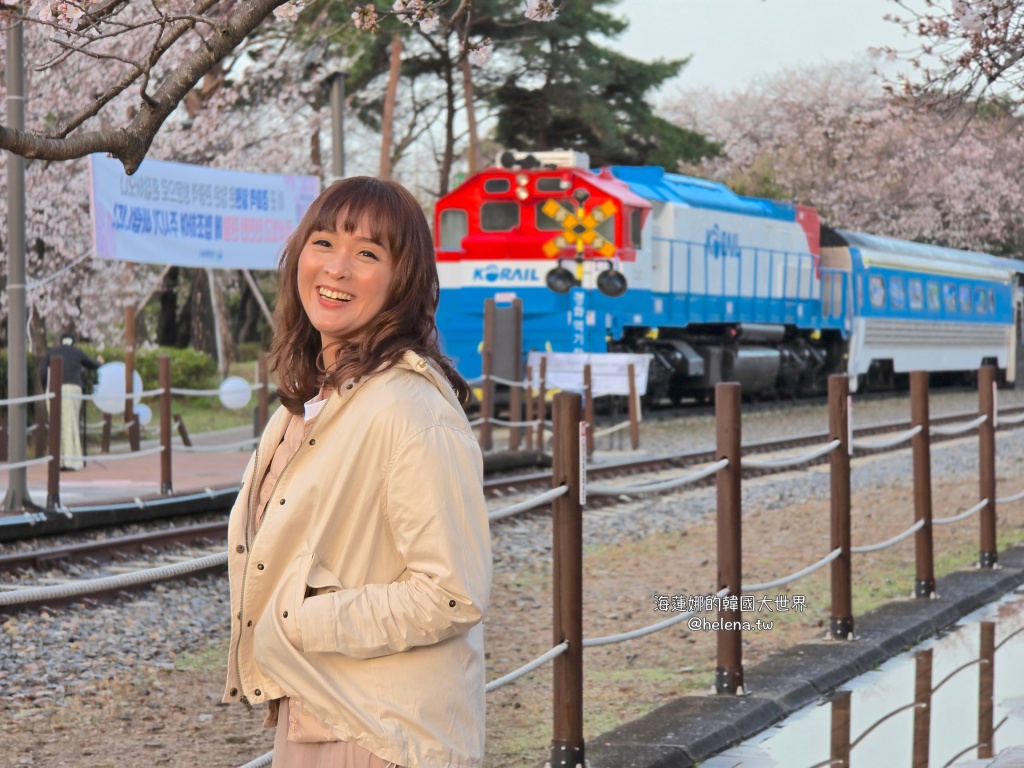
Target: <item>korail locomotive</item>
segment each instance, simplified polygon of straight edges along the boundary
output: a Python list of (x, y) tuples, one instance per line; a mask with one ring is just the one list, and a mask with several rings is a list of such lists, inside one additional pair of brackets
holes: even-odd
[(494, 166), (477, 174), (437, 202), (434, 223), (441, 296), (437, 318), (444, 348), (466, 378), (480, 375), (484, 300), (523, 301), (523, 351), (649, 353), (648, 399), (708, 398), (718, 381), (739, 381), (745, 396), (789, 396), (824, 391), (828, 374), (849, 373), (852, 391), (896, 385), (910, 370), (969, 376), (983, 363), (997, 366), (1001, 383), (1013, 384), (1022, 363), (1022, 261), (823, 227), (814, 208), (738, 195), (720, 183), (669, 173), (658, 167), (612, 166), (590, 171), (588, 156), (574, 152), (505, 153)]

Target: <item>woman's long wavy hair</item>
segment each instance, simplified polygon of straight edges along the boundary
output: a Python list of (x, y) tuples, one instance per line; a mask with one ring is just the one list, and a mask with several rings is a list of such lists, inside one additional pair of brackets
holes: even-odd
[[(399, 184), (370, 177), (353, 177), (333, 184), (314, 201), (287, 242), (278, 269), (278, 296), (274, 315), (275, 331), (269, 354), (270, 367), (278, 373), (280, 401), (293, 413), (302, 414), (304, 404), (324, 385), (334, 388), (351, 378), (360, 378), (395, 365), (408, 350), (432, 361), (443, 373), (464, 405), (469, 399), (469, 386), (440, 351), (435, 316), (439, 298), (439, 282), (432, 239), (424, 213), (413, 196)], [(352, 234), (362, 225), (368, 227), (372, 238), (386, 245), (392, 259), (392, 279), (381, 311), (357, 341), (339, 343), (335, 366), (325, 371), (322, 367), (323, 354), (321, 334), (308, 319), (299, 295), (297, 276), (299, 256), (314, 231), (334, 232), (340, 226)]]

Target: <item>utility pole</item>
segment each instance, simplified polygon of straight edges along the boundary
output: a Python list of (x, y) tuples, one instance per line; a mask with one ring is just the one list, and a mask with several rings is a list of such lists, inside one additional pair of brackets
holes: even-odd
[[(7, 280), (8, 302), (8, 397), (14, 399), (27, 397), (27, 369), (26, 342), (27, 330), (25, 242), (25, 162), (24, 157), (8, 152), (8, 263)], [(13, 15), (8, 29), (6, 73), (7, 107), (7, 124), (10, 129), (21, 132), (25, 129), (23, 47), (23, 23)], [(8, 406), (8, 462), (15, 464), (26, 461), (27, 408), (25, 402)], [(32, 506), (27, 487), (27, 467), (8, 469), (8, 486), (3, 508), (8, 511), (19, 511)]]
[(345, 72), (334, 72), (329, 79), (331, 112), (332, 118), (332, 171), (327, 183), (331, 184), (345, 178), (344, 159), (344, 126)]

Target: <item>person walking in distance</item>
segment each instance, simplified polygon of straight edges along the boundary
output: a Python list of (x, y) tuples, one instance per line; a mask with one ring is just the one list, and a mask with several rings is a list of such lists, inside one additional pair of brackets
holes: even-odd
[(84, 462), (79, 430), (79, 419), (82, 400), (82, 367), (96, 370), (104, 363), (102, 356), (93, 359), (75, 345), (76, 340), (72, 332), (63, 332), (60, 338), (60, 343), (49, 349), (41, 361), (39, 369), (40, 379), (49, 386), (48, 377), (50, 361), (53, 356), (59, 356), (62, 361), (62, 391), (60, 456), (62, 470), (81, 470), (84, 466)]
[(269, 705), (265, 726), (275, 727), (274, 768), (478, 768), (483, 765), (485, 696), (482, 618), (489, 600), (491, 559), (487, 512), (482, 489), (482, 456), (462, 407), (470, 388), (440, 351), (435, 321), (439, 284), (431, 235), (420, 205), (400, 184), (358, 176), (335, 183), (315, 200), (286, 244), (281, 263), (270, 364), (277, 374), (282, 405), (270, 420), (249, 463), (229, 520), (229, 577), (232, 627), (224, 701)]

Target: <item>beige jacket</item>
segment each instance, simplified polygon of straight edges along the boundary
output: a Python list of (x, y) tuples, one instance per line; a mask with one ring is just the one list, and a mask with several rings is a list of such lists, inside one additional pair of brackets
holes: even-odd
[(229, 571), (233, 627), (224, 701), (266, 702), (285, 695), (293, 698), (342, 740), (354, 741), (383, 758), (409, 768), (482, 765), (484, 746), (484, 674), (482, 618), (488, 602), (491, 572), (490, 538), (482, 485), (482, 456), (449, 383), (419, 356), (408, 352), (397, 367), (334, 392), (279, 478), (258, 534), (247, 536), (258, 484), (291, 417), (283, 407), (273, 415), (249, 464), (229, 522)]

